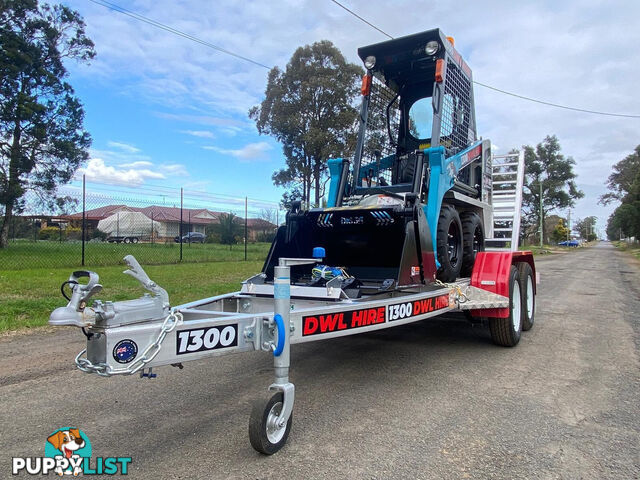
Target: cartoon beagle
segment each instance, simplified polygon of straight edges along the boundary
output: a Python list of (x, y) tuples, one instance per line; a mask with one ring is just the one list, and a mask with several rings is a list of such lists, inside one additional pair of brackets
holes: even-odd
[[(81, 437), (79, 429), (70, 429), (56, 432), (47, 438), (47, 441), (53, 445), (57, 450), (61, 451), (65, 458), (69, 459), (73, 458), (75, 460), (80, 458), (80, 456), (73, 453), (85, 446), (85, 442)], [(73, 474), (75, 476), (83, 472), (81, 467), (74, 467)], [(60, 466), (54, 470), (56, 473), (61, 476), (65, 474)]]

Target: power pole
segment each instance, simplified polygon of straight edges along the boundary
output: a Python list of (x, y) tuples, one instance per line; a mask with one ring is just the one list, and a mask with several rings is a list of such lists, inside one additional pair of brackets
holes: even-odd
[(543, 231), (544, 233), (543, 226), (543, 194), (542, 183), (540, 179), (537, 181), (539, 182), (540, 196), (540, 210), (539, 214), (540, 220), (540, 246), (542, 249), (543, 245)]

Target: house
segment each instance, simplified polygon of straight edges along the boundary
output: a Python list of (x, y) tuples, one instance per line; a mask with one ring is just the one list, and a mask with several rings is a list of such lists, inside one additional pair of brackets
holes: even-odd
[[(183, 234), (190, 232), (206, 233), (207, 226), (217, 223), (217, 217), (221, 212), (214, 211), (203, 208), (195, 209), (152, 205), (145, 207), (133, 207), (126, 205), (109, 205), (85, 211), (85, 221), (89, 238), (98, 227), (98, 223), (106, 219), (117, 221), (121, 213), (125, 216), (124, 212), (137, 212), (145, 216), (136, 215), (137, 222), (142, 224), (138, 227), (128, 227), (145, 232), (152, 232), (155, 240), (170, 240), (179, 235), (181, 220)], [(260, 218), (247, 218), (248, 241), (256, 241), (260, 234), (275, 232), (277, 226)], [(81, 227), (83, 215), (81, 211), (73, 214), (60, 217), (70, 222), (73, 227)], [(238, 218), (238, 223), (244, 226), (244, 218)], [(127, 221), (134, 216), (128, 215)]]

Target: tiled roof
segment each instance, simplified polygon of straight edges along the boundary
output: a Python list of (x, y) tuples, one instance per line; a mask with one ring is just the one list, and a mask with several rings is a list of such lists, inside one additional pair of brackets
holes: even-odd
[[(138, 207), (132, 207), (125, 205), (110, 205), (85, 211), (85, 218), (88, 220), (101, 220), (110, 216), (120, 211), (125, 211), (140, 212), (149, 218), (159, 222), (176, 223), (180, 223), (180, 208), (152, 205), (144, 208)], [(212, 211), (204, 208), (198, 209), (190, 209), (184, 208), (182, 211), (182, 219), (183, 223), (199, 224), (207, 225), (216, 222), (218, 216), (221, 212)], [(261, 229), (269, 229), (277, 226), (265, 220), (258, 218), (248, 218), (247, 222), (248, 228)], [(61, 218), (72, 219), (82, 219), (82, 212), (59, 217)], [(244, 218), (237, 217), (239, 223), (244, 224)]]

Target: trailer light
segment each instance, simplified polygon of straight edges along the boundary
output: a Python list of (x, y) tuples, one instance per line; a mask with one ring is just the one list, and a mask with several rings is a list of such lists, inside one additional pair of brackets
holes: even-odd
[(430, 41), (426, 44), (425, 49), (425, 53), (429, 56), (435, 55), (438, 52), (439, 48), (439, 43), (436, 41)]
[(376, 63), (376, 57), (374, 56), (367, 56), (364, 62), (365, 67), (370, 70), (374, 68)]
[(455, 46), (455, 41), (453, 37), (447, 36), (449, 37), (446, 37), (449, 42), (450, 42), (452, 46)]
[(372, 76), (369, 74), (365, 74), (362, 79), (361, 94), (363, 96), (367, 96), (369, 95), (371, 90)]
[(436, 62), (435, 81), (438, 83), (442, 83), (443, 81), (444, 67), (444, 60), (439, 58)]

